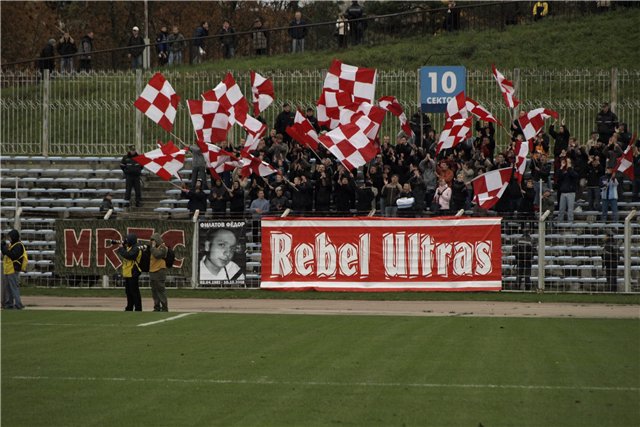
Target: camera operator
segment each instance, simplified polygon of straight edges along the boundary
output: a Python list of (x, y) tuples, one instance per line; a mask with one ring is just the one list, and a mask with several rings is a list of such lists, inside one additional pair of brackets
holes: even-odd
[(142, 251), (146, 250), (146, 246), (137, 246), (137, 236), (132, 233), (128, 234), (123, 242), (117, 241), (112, 241), (112, 243), (118, 243), (123, 245), (116, 252), (122, 259), (122, 275), (124, 280), (127, 303), (124, 311), (142, 311), (142, 307), (141, 296), (139, 286), (139, 278), (141, 271), (139, 264), (142, 257)]

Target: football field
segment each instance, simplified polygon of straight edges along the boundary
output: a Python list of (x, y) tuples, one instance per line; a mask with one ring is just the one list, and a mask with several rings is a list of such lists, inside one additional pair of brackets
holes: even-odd
[(156, 426), (229, 425), (252, 426), (316, 425), (479, 426), (640, 426), (640, 321), (632, 319), (574, 319), (313, 315), (187, 313), (43, 311), (3, 311), (2, 316), (2, 426), (112, 426), (145, 425)]

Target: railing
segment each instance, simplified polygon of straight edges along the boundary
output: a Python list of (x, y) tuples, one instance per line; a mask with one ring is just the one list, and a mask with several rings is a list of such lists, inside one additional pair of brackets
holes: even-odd
[[(580, 222), (571, 224), (555, 222), (545, 214), (541, 220), (527, 220), (504, 218), (502, 222), (502, 262), (503, 290), (510, 291), (556, 292), (640, 292), (640, 222), (632, 221), (636, 211), (632, 211), (624, 223)], [(105, 287), (121, 286), (119, 271), (115, 270), (108, 276), (66, 275), (54, 272), (55, 234), (56, 219), (21, 218), (18, 213), (15, 220), (3, 219), (2, 233), (15, 226), (22, 231), (22, 239), (31, 254), (29, 268), (24, 281), (29, 284), (44, 286)], [(244, 251), (246, 282), (241, 286), (220, 285), (219, 287), (248, 288), (258, 288), (260, 283), (260, 240), (259, 223), (250, 217), (245, 217), (246, 226), (242, 233), (241, 244)], [(170, 273), (167, 283), (168, 287), (199, 287), (196, 275), (187, 277), (175, 272)], [(604, 253), (605, 236), (611, 239), (613, 245), (618, 248), (619, 256), (616, 267), (612, 269), (605, 268)], [(194, 272), (198, 263), (198, 233), (195, 227), (194, 246), (185, 250), (192, 251)], [(314, 213), (314, 216), (343, 216), (335, 212)], [(213, 219), (199, 215), (185, 221), (204, 221)], [(522, 240), (527, 240), (525, 232), (530, 234), (531, 249), (527, 249)], [(112, 225), (127, 219), (109, 219), (108, 223)], [(147, 277), (143, 274), (141, 282), (143, 286), (148, 286)], [(242, 217), (227, 217), (236, 220)]]
[[(104, 72), (68, 75), (26, 72), (0, 73), (0, 118), (3, 124), (0, 130), (2, 153), (8, 155), (117, 155), (133, 142), (143, 149), (154, 147), (156, 139), (170, 139), (169, 135), (133, 108), (133, 102), (152, 74), (138, 70), (135, 74), (128, 72)], [(549, 70), (527, 69), (502, 70), (507, 77), (513, 79), (523, 102), (519, 108), (527, 110), (543, 106), (558, 111), (572, 134), (584, 142), (595, 128), (595, 117), (603, 101), (611, 101), (613, 111), (632, 131), (640, 127), (640, 70), (614, 69), (607, 70)], [(262, 115), (271, 126), (285, 101), (301, 108), (314, 107), (320, 94), (325, 70), (284, 71), (256, 70), (273, 80), (277, 100)], [(164, 74), (182, 98), (176, 119), (174, 133), (187, 142), (192, 140), (192, 128), (185, 99), (198, 99), (200, 93), (213, 87), (224, 78), (224, 73), (180, 73), (168, 71)], [(378, 70), (376, 96), (393, 95), (399, 99), (409, 117), (418, 109), (417, 70)], [(487, 107), (508, 126), (511, 118), (489, 69), (467, 71), (467, 94)], [(395, 135), (400, 130), (397, 120), (388, 115), (381, 130), (381, 135)], [(234, 74), (245, 96), (251, 97), (249, 72)], [(444, 114), (436, 114), (431, 117), (435, 129), (442, 129)], [(498, 131), (498, 146), (506, 146), (508, 139), (507, 132)], [(243, 134), (234, 126), (229, 138), (236, 143)]]

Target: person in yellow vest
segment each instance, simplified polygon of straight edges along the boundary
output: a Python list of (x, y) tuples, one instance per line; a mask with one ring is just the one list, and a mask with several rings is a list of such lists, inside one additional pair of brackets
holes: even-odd
[(534, 21), (537, 21), (547, 16), (549, 10), (549, 6), (548, 2), (544, 1), (538, 1), (534, 4), (533, 8), (532, 13)]
[(126, 236), (122, 246), (116, 252), (122, 259), (122, 275), (124, 280), (127, 303), (124, 311), (142, 311), (142, 307), (141, 296), (139, 286), (139, 278), (141, 271), (139, 266), (142, 256), (142, 252), (146, 247), (137, 245), (137, 236), (131, 233)]
[(20, 236), (18, 231), (14, 229), (8, 233), (9, 243), (3, 240), (1, 244), (2, 264), (3, 272), (2, 276), (3, 300), (3, 308), (8, 309), (23, 309), (24, 307), (21, 301), (19, 286), (19, 275), (21, 271), (26, 271), (26, 266), (27, 258), (25, 246), (20, 240)]
[(165, 285), (166, 275), (166, 264), (165, 259), (167, 255), (167, 247), (164, 243), (160, 234), (158, 233), (154, 233), (151, 238), (150, 243), (150, 265), (149, 269), (150, 285), (152, 293), (152, 297), (154, 302), (154, 307), (153, 311), (158, 311), (167, 312), (168, 308)]

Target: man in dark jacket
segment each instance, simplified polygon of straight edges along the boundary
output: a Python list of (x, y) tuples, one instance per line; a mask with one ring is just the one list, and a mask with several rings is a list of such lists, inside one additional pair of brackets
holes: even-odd
[(563, 221), (565, 213), (569, 222), (573, 222), (574, 214), (575, 194), (577, 190), (579, 177), (575, 170), (573, 169), (571, 159), (566, 158), (561, 161), (561, 166), (558, 172), (558, 189), (561, 194), (560, 199), (558, 217), (558, 221)]
[(288, 146), (291, 142), (291, 136), (286, 132), (286, 127), (294, 125), (294, 119), (295, 115), (291, 111), (291, 106), (287, 103), (283, 103), (283, 110), (278, 115), (274, 124), (274, 128), (278, 134), (282, 134), (283, 140)]
[(224, 20), (222, 27), (218, 33), (219, 37), (219, 41), (221, 45), (224, 59), (230, 59), (234, 57), (236, 40), (235, 30), (230, 26), (230, 22), (228, 20)]
[(139, 29), (136, 25), (132, 29), (132, 34), (129, 39), (127, 45), (129, 49), (128, 50), (127, 56), (131, 61), (131, 69), (134, 70), (142, 67), (143, 63), (143, 54), (145, 47), (144, 39), (139, 33)]
[(531, 276), (531, 272), (533, 257), (533, 246), (529, 232), (525, 230), (521, 238), (517, 242), (515, 249), (515, 255), (517, 271), (516, 284), (518, 290), (522, 284), (525, 290), (532, 290)]
[(56, 43), (55, 39), (50, 39), (41, 52), (38, 61), (38, 68), (43, 75), (45, 70), (49, 70), (49, 72), (53, 72), (55, 69), (55, 49)]
[(336, 207), (337, 215), (342, 216), (350, 215), (350, 209), (354, 206), (355, 200), (355, 183), (352, 176), (343, 175), (336, 185), (334, 192), (334, 199)]
[(296, 11), (294, 16), (294, 20), (290, 21), (288, 32), (292, 40), (292, 53), (304, 53), (304, 46), (305, 38), (307, 34), (308, 30), (306, 26), (308, 24), (302, 19), (302, 15), (300, 11)]
[(63, 36), (59, 40), (57, 48), (59, 54), (62, 56), (60, 70), (63, 73), (72, 73), (74, 70), (74, 59), (72, 55), (76, 53), (77, 49), (75, 42), (68, 32), (65, 32)]
[(202, 180), (197, 180), (191, 189), (187, 189), (187, 184), (185, 183), (182, 189), (181, 197), (187, 199), (188, 199), (187, 208), (192, 215), (196, 210), (200, 210), (200, 215), (204, 216), (206, 212), (207, 208), (207, 195), (202, 190)]
[(20, 240), (20, 236), (18, 230), (12, 229), (7, 235), (9, 242), (3, 239), (0, 246), (2, 257), (2, 270), (3, 274), (2, 287), (2, 304), (4, 309), (23, 309), (24, 307), (21, 301), (19, 286), (19, 275), (22, 270), (23, 259), (26, 254), (26, 250), (23, 244)]
[(366, 26), (366, 21), (362, 20), (364, 17), (364, 8), (356, 1), (352, 1), (351, 5), (346, 11), (346, 17), (349, 22), (349, 28), (351, 32), (353, 44), (356, 45), (362, 43), (364, 37), (364, 33)]
[(79, 51), (82, 55), (80, 56), (79, 67), (80, 71), (84, 71), (87, 72), (91, 71), (92, 65), (92, 59), (91, 54), (93, 51), (93, 44), (94, 34), (91, 30), (80, 40), (80, 46)]
[(130, 204), (131, 192), (132, 188), (135, 192), (135, 196), (136, 206), (140, 207), (142, 206), (141, 199), (141, 187), (140, 182), (142, 167), (141, 165), (133, 160), (134, 157), (138, 156), (135, 146), (131, 145), (127, 154), (121, 160), (120, 166), (124, 173), (126, 182), (125, 199)]
[(549, 135), (554, 138), (554, 156), (559, 156), (562, 151), (568, 149), (570, 133), (566, 127), (563, 120), (560, 127), (558, 131), (555, 130), (555, 121), (549, 128)]
[(609, 103), (602, 103), (601, 111), (597, 114), (596, 121), (597, 131), (599, 135), (599, 139), (606, 143), (615, 131), (618, 124), (618, 119), (616, 115), (610, 109)]
[(615, 292), (617, 292), (617, 271), (620, 255), (619, 249), (611, 233), (607, 232), (604, 238), (602, 259), (607, 281), (608, 290)]
[(209, 23), (205, 21), (198, 27), (197, 27), (194, 33), (192, 44), (192, 63), (197, 64), (201, 63), (204, 58), (206, 54), (205, 45), (205, 39), (208, 35)]
[(169, 53), (169, 35), (167, 27), (163, 25), (160, 30), (156, 38), (156, 49), (158, 57), (158, 64), (162, 66), (168, 63)]
[(364, 181), (356, 190), (356, 209), (359, 215), (364, 216), (368, 215), (370, 211), (374, 208), (372, 204), (375, 198), (375, 194), (373, 190), (372, 183), (369, 181)]

